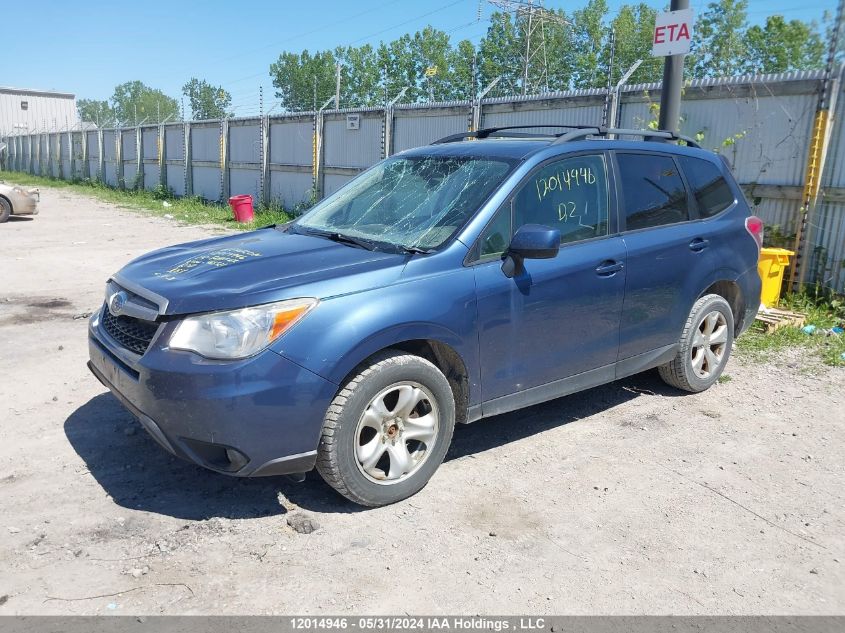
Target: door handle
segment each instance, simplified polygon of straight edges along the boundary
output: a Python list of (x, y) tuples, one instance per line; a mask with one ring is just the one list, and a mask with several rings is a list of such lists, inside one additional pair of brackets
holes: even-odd
[(707, 248), (709, 244), (709, 240), (701, 238), (696, 238), (690, 242), (689, 247), (693, 252), (699, 252)]
[(596, 273), (600, 276), (611, 276), (623, 269), (623, 263), (612, 260), (608, 260), (601, 263), (596, 269)]

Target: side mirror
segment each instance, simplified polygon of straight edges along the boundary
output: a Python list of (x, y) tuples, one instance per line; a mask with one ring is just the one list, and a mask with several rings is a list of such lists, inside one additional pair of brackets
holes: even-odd
[(560, 249), (560, 234), (559, 230), (536, 224), (526, 224), (519, 228), (512, 238), (510, 245), (505, 254), (502, 270), (507, 277), (512, 277), (520, 271), (524, 259), (548, 259), (556, 257)]

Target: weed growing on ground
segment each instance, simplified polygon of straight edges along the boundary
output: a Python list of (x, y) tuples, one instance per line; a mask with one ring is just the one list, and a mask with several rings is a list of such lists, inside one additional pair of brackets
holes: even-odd
[(801, 347), (809, 350), (826, 365), (835, 366), (845, 366), (845, 359), (841, 358), (845, 351), (845, 334), (835, 335), (826, 335), (819, 333), (845, 323), (845, 305), (842, 300), (828, 293), (822, 293), (812, 288), (803, 293), (786, 295), (778, 307), (807, 315), (807, 325), (816, 325), (816, 334), (807, 334), (797, 327), (783, 327), (770, 334), (765, 333), (764, 328), (756, 321), (745, 334), (737, 340), (737, 349), (740, 355), (755, 360), (767, 360), (786, 348)]
[(276, 203), (265, 206), (258, 206), (255, 210), (254, 222), (241, 224), (234, 221), (232, 212), (228, 205), (206, 201), (198, 197), (176, 197), (171, 190), (160, 186), (151, 190), (122, 190), (110, 187), (96, 180), (84, 179), (72, 182), (18, 172), (5, 172), (0, 175), (3, 179), (22, 186), (49, 187), (73, 191), (124, 207), (158, 216), (167, 216), (187, 224), (198, 225), (218, 225), (235, 230), (249, 230), (272, 224), (281, 224), (289, 221), (295, 216)]

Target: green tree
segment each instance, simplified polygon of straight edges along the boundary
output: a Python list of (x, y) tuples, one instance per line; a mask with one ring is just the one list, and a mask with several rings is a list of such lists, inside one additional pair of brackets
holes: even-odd
[(418, 73), (418, 66), (414, 61), (413, 41), (410, 35), (406, 34), (388, 43), (381, 42), (377, 50), (377, 58), (379, 67), (383, 74), (383, 87), (389, 99), (393, 99), (404, 86), (409, 88), (404, 101), (413, 102), (420, 100), (422, 96), (417, 86), (419, 80)]
[(747, 54), (745, 70), (750, 73), (772, 73), (819, 68), (823, 67), (825, 56), (825, 46), (815, 24), (796, 20), (786, 21), (782, 15), (768, 16), (764, 27), (756, 25), (750, 27), (746, 32)]
[(335, 93), (335, 74), (337, 61), (332, 51), (318, 51), (312, 54), (305, 50), (300, 53), (283, 52), (275, 62), (270, 65), (270, 74), (273, 85), (276, 89), (275, 96), (280, 99), (284, 108), (292, 112), (312, 110), (315, 106), (319, 108), (327, 99)]
[(383, 89), (381, 85), (381, 75), (378, 64), (378, 58), (376, 52), (370, 44), (359, 47), (338, 47), (334, 54), (336, 59), (341, 65), (341, 90), (340, 107), (373, 107), (383, 104)]
[(176, 118), (179, 114), (179, 105), (175, 99), (166, 95), (160, 90), (151, 88), (139, 81), (132, 81), (116, 86), (111, 101), (111, 106), (118, 122), (122, 125), (134, 125), (146, 119), (150, 122), (159, 122), (168, 118)]
[(232, 101), (230, 93), (222, 88), (214, 86), (204, 80), (200, 80), (192, 78), (182, 87), (182, 92), (189, 100), (193, 120), (219, 119), (234, 116), (229, 109)]
[(468, 40), (463, 40), (451, 51), (449, 63), (449, 76), (448, 89), (445, 98), (455, 100), (471, 100), (483, 86), (478, 85), (477, 52), (473, 43)]
[[(616, 84), (624, 73), (639, 59), (643, 62), (628, 81), (629, 84), (657, 82), (662, 80), (663, 58), (651, 56), (652, 40), (657, 11), (642, 2), (636, 5), (623, 5), (610, 25), (615, 35), (614, 65), (611, 83)], [(609, 63), (610, 53), (610, 44), (608, 40), (603, 53), (605, 64)]]
[(84, 122), (94, 123), (99, 126), (104, 126), (114, 121), (114, 113), (107, 100), (85, 99), (77, 99), (77, 108), (80, 120)]
[(585, 7), (572, 13), (572, 42), (574, 47), (572, 80), (574, 88), (584, 88), (601, 87), (606, 85), (608, 61), (605, 55), (607, 30), (605, 24), (608, 8), (606, 0), (590, 0)]
[(691, 54), (686, 66), (688, 74), (695, 78), (732, 76), (740, 73), (745, 65), (746, 46), (744, 36), (747, 20), (747, 0), (719, 0), (708, 4), (706, 9), (697, 21), (693, 38)]
[(480, 85), (485, 86), (498, 77), (502, 77), (495, 94), (518, 94), (522, 83), (522, 52), (520, 48), (520, 38), (517, 26), (509, 13), (495, 12), (491, 15), (490, 22), (486, 35), (479, 44), (478, 63), (480, 79)]
[[(426, 100), (439, 101), (449, 99), (452, 95), (450, 71), (450, 63), (452, 55), (452, 51), (448, 35), (444, 32), (427, 25), (423, 30), (415, 33), (411, 41), (410, 51), (414, 64), (418, 99), (421, 95)], [(430, 69), (434, 72), (428, 77), (425, 69)]]

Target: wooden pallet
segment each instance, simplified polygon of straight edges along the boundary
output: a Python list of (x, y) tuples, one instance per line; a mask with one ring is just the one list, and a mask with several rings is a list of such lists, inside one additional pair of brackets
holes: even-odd
[(795, 327), (799, 328), (803, 327), (806, 321), (806, 315), (803, 314), (775, 308), (769, 308), (765, 312), (761, 311), (756, 315), (755, 319), (763, 324), (767, 333), (772, 333), (783, 327)]

